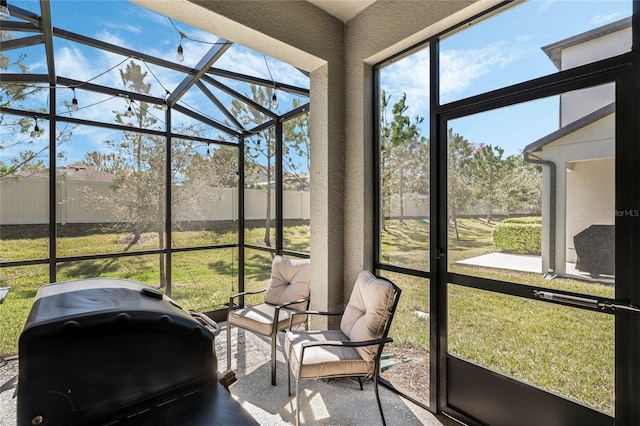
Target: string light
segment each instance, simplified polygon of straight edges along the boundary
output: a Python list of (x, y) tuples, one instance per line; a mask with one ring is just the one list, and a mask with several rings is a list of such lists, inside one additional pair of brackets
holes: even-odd
[(33, 131), (31, 133), (31, 137), (36, 138), (42, 136), (44, 133), (44, 129), (40, 129), (40, 128), (38, 125), (37, 117), (36, 116), (32, 117), (34, 118), (35, 123)]
[(132, 108), (133, 100), (131, 99), (129, 99), (129, 103), (128, 108), (124, 115), (127, 117), (132, 117), (134, 114)]
[(179, 45), (177, 49), (177, 53), (176, 57), (177, 61), (182, 62), (184, 61), (184, 54), (182, 44), (182, 40), (184, 39), (185, 35), (181, 32), (180, 31), (180, 36), (181, 36)]
[(233, 43), (227, 41), (223, 42), (210, 42), (202, 40), (194, 39), (178, 29), (171, 18), (167, 17), (167, 18), (175, 30), (179, 33), (180, 37), (180, 41), (179, 45), (177, 49), (176, 59), (180, 62), (184, 62), (184, 51), (182, 45), (183, 39), (187, 39), (191, 41), (211, 45), (229, 45)]
[(7, 0), (0, 0), (0, 20), (7, 20), (11, 17), (10, 12), (8, 8)]
[(75, 112), (76, 110), (77, 112), (79, 108), (78, 104), (78, 101), (76, 97), (75, 87), (72, 87), (73, 95), (73, 97), (71, 103), (71, 110)]
[(272, 82), (273, 82), (274, 86), (270, 104), (272, 109), (277, 109), (278, 105), (277, 97), (276, 92), (277, 86), (274, 79), (272, 74), (265, 54), (263, 54), (264, 61), (268, 72)]

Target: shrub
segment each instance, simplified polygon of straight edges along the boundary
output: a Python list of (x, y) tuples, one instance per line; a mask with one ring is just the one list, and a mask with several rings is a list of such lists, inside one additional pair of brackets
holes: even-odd
[(542, 219), (539, 215), (534, 217), (514, 217), (505, 219), (500, 223), (506, 223), (527, 224), (540, 224), (542, 223)]
[(538, 218), (514, 218), (505, 220), (495, 226), (492, 232), (494, 246), (499, 250), (505, 252), (523, 254), (541, 254), (542, 240), (542, 226)]

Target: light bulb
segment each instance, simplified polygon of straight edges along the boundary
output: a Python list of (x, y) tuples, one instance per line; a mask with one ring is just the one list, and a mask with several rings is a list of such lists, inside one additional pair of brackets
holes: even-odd
[(168, 109), (168, 105), (166, 101), (166, 99), (161, 106), (161, 108), (163, 111), (167, 111)]
[(78, 106), (78, 101), (76, 97), (76, 94), (74, 86), (73, 88), (72, 86), (73, 96), (71, 104), (71, 107), (70, 107), (72, 111), (78, 111), (79, 107)]
[(274, 92), (272, 96), (271, 103), (271, 107), (272, 109), (276, 109), (278, 107), (278, 103), (276, 93), (274, 89)]
[(177, 53), (176, 58), (179, 62), (183, 62), (184, 60), (183, 48), (181, 44), (180, 44), (177, 49)]
[(35, 119), (35, 123), (33, 131), (31, 133), (31, 137), (37, 138), (38, 137), (42, 136), (44, 132), (44, 130), (39, 128), (37, 121), (37, 119)]

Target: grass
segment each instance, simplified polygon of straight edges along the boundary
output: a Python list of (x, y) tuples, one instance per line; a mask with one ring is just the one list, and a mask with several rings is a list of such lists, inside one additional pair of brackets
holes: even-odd
[[(612, 316), (453, 285), (448, 285), (448, 349), (450, 353), (499, 372), (559, 394), (610, 414), (614, 413), (614, 325)], [(237, 292), (237, 248), (172, 253), (172, 298), (186, 309), (200, 311), (221, 308), (231, 294)], [(448, 257), (450, 271), (470, 275), (606, 297), (614, 297), (614, 287), (569, 279), (546, 280), (537, 274), (455, 265), (456, 261), (491, 252), (491, 226), (481, 219), (459, 219), (460, 240), (450, 233)], [(48, 267), (39, 265), (0, 269), (0, 286), (10, 285), (12, 288), (4, 304), (0, 306), (0, 355), (17, 353), (17, 341), (38, 288), (48, 282)], [(407, 345), (428, 352), (430, 321), (415, 315), (416, 311), (429, 312), (429, 280), (395, 273), (383, 272), (404, 290), (391, 333), (396, 345)], [(383, 235), (381, 251), (383, 262), (429, 271), (429, 222), (424, 220), (405, 220), (403, 224), (389, 220)], [(84, 277), (103, 276), (126, 278), (157, 286), (159, 282), (159, 255), (140, 256), (64, 263), (59, 266), (59, 281)], [(122, 252), (126, 247), (117, 233), (60, 239), (58, 250), (65, 255)], [(269, 278), (271, 253), (245, 248), (245, 289), (250, 290), (265, 288)], [(0, 255), (5, 261), (46, 257), (47, 240), (0, 240)], [(186, 231), (173, 233), (173, 247), (183, 247), (233, 243), (238, 240), (236, 231), (218, 233)], [(286, 228), (284, 239), (288, 248), (299, 251), (309, 251), (309, 229), (305, 224)], [(264, 246), (264, 228), (245, 230), (246, 243)], [(159, 247), (157, 235), (145, 238), (142, 246), (132, 246), (129, 250)], [(261, 301), (261, 295), (248, 298), (247, 303)]]

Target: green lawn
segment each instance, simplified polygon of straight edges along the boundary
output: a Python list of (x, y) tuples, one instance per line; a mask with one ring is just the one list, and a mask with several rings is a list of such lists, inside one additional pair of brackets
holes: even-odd
[[(448, 350), (455, 355), (575, 400), (610, 414), (614, 412), (614, 325), (612, 316), (457, 286), (449, 285)], [(237, 289), (237, 247), (227, 249), (172, 253), (172, 298), (185, 308), (199, 311), (220, 308)], [(493, 251), (490, 226), (483, 219), (459, 219), (460, 241), (450, 234), (448, 257), (451, 271), (460, 273), (613, 298), (614, 290), (612, 286), (567, 279), (546, 280), (538, 274), (456, 266), (456, 261)], [(12, 289), (0, 310), (0, 355), (17, 353), (17, 340), (38, 288), (48, 281), (48, 267), (44, 265), (0, 269), (0, 286), (10, 285)], [(401, 287), (403, 292), (391, 333), (396, 345), (408, 345), (425, 351), (429, 350), (429, 321), (416, 315), (414, 311), (429, 312), (429, 280), (392, 273), (383, 273)], [(389, 220), (383, 233), (382, 256), (384, 262), (429, 270), (428, 221), (406, 220), (403, 224)], [(59, 281), (84, 277), (105, 276), (127, 278), (158, 287), (159, 255), (147, 255), (122, 258), (65, 263), (59, 267)], [(60, 239), (59, 248), (67, 255), (85, 254), (89, 251), (106, 253), (122, 251), (121, 235), (104, 235)], [(269, 277), (271, 254), (263, 251), (246, 249), (245, 285), (247, 289), (264, 288)], [(237, 231), (225, 233), (178, 232), (173, 235), (173, 247), (232, 243), (237, 240)], [(0, 254), (8, 260), (5, 254), (11, 253), (13, 259), (25, 259), (46, 247), (46, 240), (0, 240)], [(304, 224), (288, 228), (285, 234), (287, 245), (301, 251), (308, 251), (308, 229)], [(246, 242), (258, 245), (264, 238), (264, 229), (246, 230)], [(157, 236), (150, 236), (139, 249), (158, 247)]]

